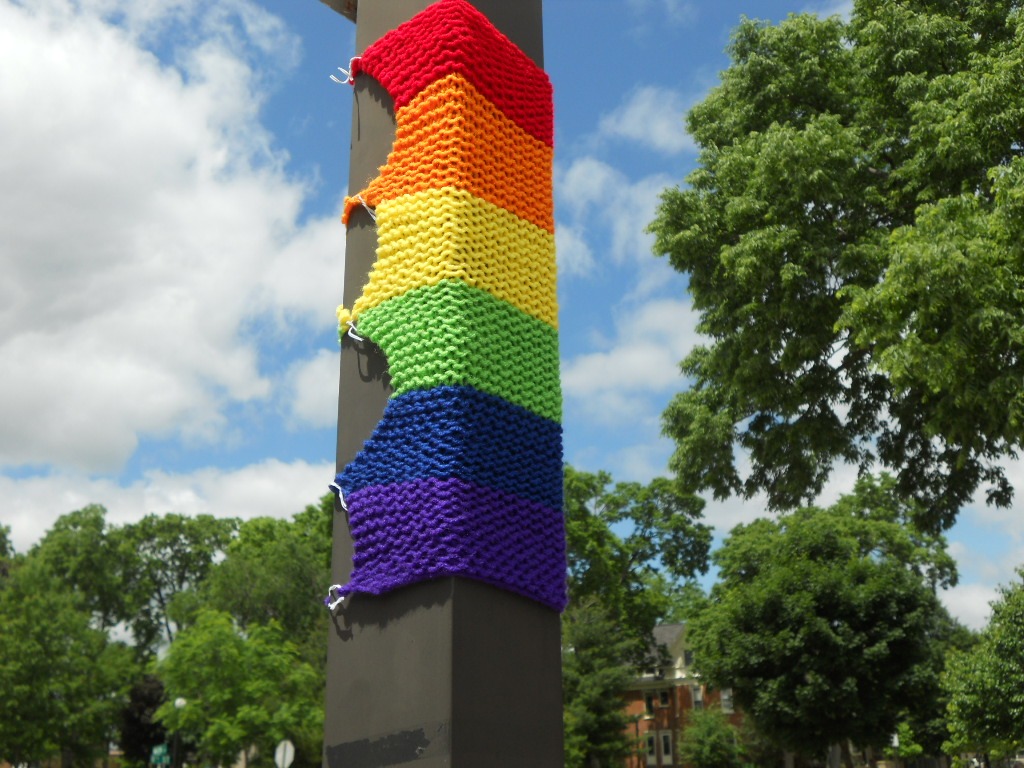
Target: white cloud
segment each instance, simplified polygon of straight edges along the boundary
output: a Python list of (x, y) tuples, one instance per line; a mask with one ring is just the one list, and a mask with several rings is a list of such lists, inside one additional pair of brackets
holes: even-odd
[[(244, 44), (287, 63), (297, 55), (295, 41), (274, 17), (241, 0), (226, 4), (92, 1), (77, 5), (59, 0), (47, 0), (28, 9), (0, 1), (0, 50), (4, 50), (5, 74), (0, 81), (0, 174), (9, 181), (0, 191), (0, 266), (5, 276), (0, 292), (0, 405), (0, 465), (44, 464), (91, 471), (115, 471), (130, 457), (141, 437), (149, 435), (215, 440), (223, 433), (226, 406), (269, 398), (274, 378), (263, 366), (252, 328), (266, 317), (276, 321), (281, 334), (329, 324), (343, 275), (343, 229), (335, 220), (296, 223), (307, 189), (284, 173), (285, 158), (259, 121), (259, 70), (246, 60)], [(170, 20), (190, 19), (198, 31), (190, 47), (176, 52), (172, 67), (139, 46), (136, 35), (150, 34)], [(104, 22), (100, 14), (124, 15), (124, 27)]]
[[(605, 254), (616, 266), (628, 263), (633, 267), (635, 280), (630, 289), (631, 294), (643, 295), (655, 286), (664, 284), (667, 268), (663, 261), (652, 258), (653, 236), (644, 231), (655, 215), (661, 192), (673, 182), (666, 174), (652, 175), (633, 181), (618, 169), (592, 156), (584, 156), (565, 166), (556, 165), (555, 174), (556, 203), (562, 217), (560, 227), (570, 229), (569, 247), (579, 249), (586, 246), (588, 255)], [(598, 260), (581, 258), (574, 263), (596, 269)], [(602, 248), (591, 247), (590, 242), (601, 242)], [(582, 274), (582, 267), (578, 273), (566, 270), (566, 274)]]
[(695, 144), (684, 128), (684, 117), (689, 105), (680, 93), (671, 89), (658, 86), (648, 85), (633, 89), (626, 100), (612, 111), (601, 118), (598, 127), (598, 138), (603, 139), (620, 139), (668, 154), (674, 154), (695, 149)]
[(772, 516), (767, 511), (767, 501), (764, 495), (760, 494), (751, 499), (747, 500), (740, 497), (732, 497), (722, 500), (714, 500), (708, 493), (705, 497), (704, 522), (714, 527), (716, 537), (726, 537), (734, 527), (740, 524), (748, 524), (759, 518)]
[(826, 0), (823, 2), (818, 2), (810, 4), (804, 7), (800, 12), (815, 14), (822, 18), (827, 18), (834, 15), (838, 15), (847, 21), (851, 18), (853, 7), (853, 0)]
[(577, 218), (582, 217), (592, 209), (605, 210), (623, 187), (628, 184), (628, 180), (622, 172), (597, 158), (586, 156), (573, 161), (568, 167), (557, 165), (555, 171), (556, 198), (558, 202), (568, 207), (570, 213)]
[[(1011, 540), (1020, 547), (1024, 548), (1024, 457), (1013, 460), (1004, 460), (1002, 464), (1009, 482), (1016, 492), (1013, 501), (1009, 507), (1001, 508), (985, 504), (984, 489), (979, 490), (975, 495), (972, 503), (977, 519), (983, 524), (999, 529), (1002, 536)], [(1023, 557), (1019, 564), (1024, 564)]]
[(951, 614), (968, 627), (977, 630), (984, 628), (991, 615), (990, 602), (997, 598), (997, 591), (993, 586), (975, 583), (959, 585), (940, 593), (941, 600)]
[(289, 409), (292, 419), (301, 427), (321, 428), (330, 427), (337, 423), (338, 407), (339, 360), (340, 354), (338, 349), (328, 350), (322, 349), (312, 358), (296, 361), (289, 370), (287, 391), (290, 397)]
[(662, 299), (642, 303), (618, 313), (622, 320), (615, 325), (616, 337), (607, 349), (578, 355), (562, 362), (562, 387), (567, 406), (578, 409), (595, 421), (611, 425), (635, 423), (639, 420), (656, 421), (668, 394), (682, 384), (678, 364), (696, 341), (696, 317), (686, 301)]
[(582, 233), (575, 226), (558, 224), (555, 231), (557, 260), (559, 273), (566, 275), (584, 275), (590, 273), (595, 265), (594, 256)]
[(300, 461), (290, 463), (268, 460), (234, 470), (208, 468), (185, 474), (151, 472), (128, 486), (118, 485), (114, 480), (61, 473), (54, 476), (17, 479), (0, 476), (0, 498), (4, 499), (3, 523), (12, 529), (11, 539), (17, 551), (24, 552), (50, 528), (59, 516), (93, 503), (101, 503), (108, 511), (108, 524), (121, 525), (135, 521), (147, 514), (173, 512), (188, 515), (206, 514), (247, 519), (260, 516), (288, 518), (323, 496), (334, 475), (333, 463), (312, 464)]

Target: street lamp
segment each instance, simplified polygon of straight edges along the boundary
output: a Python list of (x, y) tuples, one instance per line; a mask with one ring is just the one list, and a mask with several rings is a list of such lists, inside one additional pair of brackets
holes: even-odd
[[(172, 761), (172, 768), (180, 768), (179, 758), (180, 742), (180, 722), (174, 733)], [(186, 698), (179, 697), (174, 700), (174, 708), (180, 713), (187, 704)]]

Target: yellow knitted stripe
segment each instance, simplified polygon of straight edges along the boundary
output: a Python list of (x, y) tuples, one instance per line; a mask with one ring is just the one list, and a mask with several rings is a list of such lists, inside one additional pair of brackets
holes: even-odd
[(378, 243), (377, 258), (361, 295), (352, 308), (352, 315), (357, 319), (362, 312), (416, 287), (433, 284), (446, 279), (458, 279), (487, 292), (557, 329), (557, 301), (554, 235), (503, 209), (462, 190), (448, 187), (439, 190), (427, 190), (380, 203), (378, 207)]
[(345, 222), (353, 208), (362, 204), (358, 197), (371, 207), (377, 207), (384, 201), (424, 190), (453, 186), (466, 190), (553, 233), (552, 148), (527, 133), (489, 101), (462, 74), (454, 73), (432, 82), (408, 104), (396, 112), (396, 139), (386, 165), (359, 195), (346, 199)]

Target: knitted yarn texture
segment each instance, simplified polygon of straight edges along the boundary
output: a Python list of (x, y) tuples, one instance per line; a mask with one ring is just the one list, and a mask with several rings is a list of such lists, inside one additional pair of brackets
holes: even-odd
[(515, 592), (560, 611), (565, 605), (565, 534), (562, 513), (562, 445), (552, 184), (552, 93), (546, 74), (466, 0), (440, 0), (375, 42), (353, 63), (352, 76), (372, 75), (395, 100), (396, 140), (380, 174), (346, 202), (343, 221), (361, 204), (375, 209), (378, 240), (377, 258), (361, 294), (350, 310), (339, 306), (340, 335), (358, 323), (358, 334), (378, 345), (387, 357), (394, 392), (377, 427), (352, 462), (335, 478), (347, 505), (354, 550), (353, 575), (335, 594), (380, 593), (420, 581), (446, 576), (468, 577)]

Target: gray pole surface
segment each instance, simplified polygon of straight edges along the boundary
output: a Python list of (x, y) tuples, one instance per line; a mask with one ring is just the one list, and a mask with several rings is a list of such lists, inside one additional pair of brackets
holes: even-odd
[[(418, 768), (560, 768), (563, 762), (559, 616), (555, 611), (524, 597), (468, 579), (446, 578), (405, 587), (383, 596), (354, 594), (336, 614), (328, 645), (324, 768), (383, 768), (412, 765)], [(373, 346), (345, 342), (341, 355), (337, 467), (340, 472), (354, 457), (379, 420), (390, 392), (385, 359)], [(395, 136), (394, 110), (389, 95), (370, 77), (355, 80), (349, 190), (361, 189), (385, 162)], [(357, 22), (356, 53), (431, 4), (430, 0), (324, 0), (337, 11)], [(542, 0), (472, 0), (473, 4), (537, 63), (543, 65)], [(353, 307), (375, 259), (375, 225), (366, 211), (357, 208), (352, 214), (347, 235), (344, 304)], [(335, 509), (333, 577), (343, 583), (350, 576), (353, 548), (344, 511)]]

